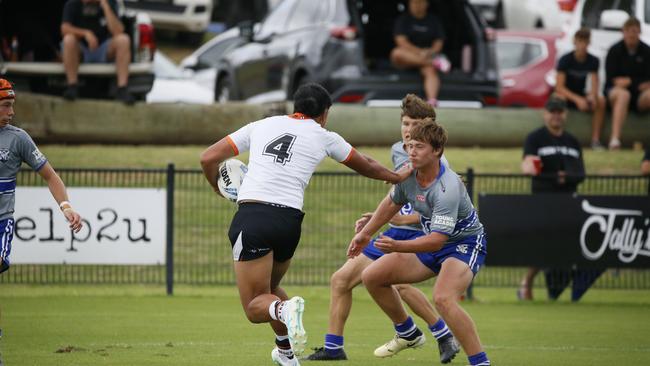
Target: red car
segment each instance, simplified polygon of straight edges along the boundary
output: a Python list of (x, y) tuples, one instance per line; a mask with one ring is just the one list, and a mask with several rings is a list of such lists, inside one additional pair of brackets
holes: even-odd
[(501, 86), (501, 92), (498, 105), (508, 107), (520, 107), (541, 108), (552, 91), (555, 84), (555, 68), (557, 59), (555, 41), (561, 36), (561, 32), (537, 31), (497, 31), (497, 60), (500, 74)]

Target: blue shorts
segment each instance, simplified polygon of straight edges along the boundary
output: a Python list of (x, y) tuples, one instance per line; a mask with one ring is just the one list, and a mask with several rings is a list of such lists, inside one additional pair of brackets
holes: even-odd
[[(82, 57), (82, 63), (108, 63), (108, 49), (111, 39), (109, 38), (105, 40), (105, 41), (98, 45), (96, 49), (91, 51), (85, 43), (81, 41), (78, 43), (81, 51)], [(61, 52), (63, 52), (63, 42), (61, 42)]]
[(481, 265), (484, 263), (487, 252), (487, 243), (485, 233), (479, 235), (465, 238), (460, 241), (445, 244), (438, 252), (415, 253), (420, 261), (431, 270), (437, 274), (440, 272), (442, 264), (447, 258), (451, 257), (456, 258), (468, 264), (474, 275), (479, 271)]
[(14, 222), (13, 218), (0, 220), (0, 274), (8, 269), (10, 264), (9, 260), (9, 256), (11, 251), (11, 245), (14, 234)]
[[(424, 232), (418, 230), (414, 230), (402, 229), (390, 227), (389, 229), (381, 234), (389, 237), (395, 240), (411, 240), (424, 235)], [(379, 237), (376, 237), (365, 247), (362, 253), (366, 256), (372, 260), (376, 260), (385, 254), (374, 246), (374, 242)]]

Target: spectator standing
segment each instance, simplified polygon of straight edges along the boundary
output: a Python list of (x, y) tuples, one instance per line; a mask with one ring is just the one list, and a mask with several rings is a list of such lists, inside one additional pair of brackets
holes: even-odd
[(440, 81), (437, 70), (448, 72), (450, 68), (449, 60), (441, 54), (444, 45), (445, 33), (441, 23), (435, 15), (428, 13), (428, 0), (408, 0), (408, 10), (397, 19), (394, 26), (394, 40), (396, 47), (391, 51), (390, 58), (392, 63), (399, 68), (418, 68), (423, 78), (424, 90), (428, 102), (433, 105), (437, 105), (437, 99), (440, 86)]
[[(545, 106), (545, 110), (543, 115), (545, 126), (534, 131), (528, 135), (524, 147), (524, 155), (521, 167), (524, 174), (533, 176), (532, 185), (532, 194), (571, 194), (576, 192), (578, 184), (584, 180), (585, 171), (582, 152), (579, 142), (575, 137), (564, 130), (567, 114), (566, 101), (556, 96), (551, 96)], [(573, 279), (571, 299), (577, 302), (604, 270), (600, 269), (577, 269), (549, 268), (545, 270), (545, 275), (549, 298), (556, 300)], [(518, 293), (518, 297), (523, 300), (531, 300), (534, 277), (539, 273), (539, 268), (529, 268), (527, 273), (522, 280)]]
[(630, 109), (641, 112), (650, 110), (650, 47), (639, 39), (641, 30), (639, 20), (633, 17), (625, 22), (622, 29), (623, 39), (609, 49), (606, 59), (606, 81), (604, 90), (612, 108), (612, 133), (609, 145), (609, 149), (618, 149), (621, 145), (620, 138), (622, 127)]
[[(583, 112), (592, 113), (592, 124), (591, 147), (595, 149), (603, 149), (600, 140), (600, 135), (603, 124), (606, 108), (606, 100), (600, 93), (598, 72), (599, 62), (598, 58), (588, 53), (587, 50), (590, 43), (590, 29), (582, 28), (574, 34), (574, 51), (567, 53), (560, 58), (557, 65), (556, 94), (566, 99), (570, 107), (575, 108)], [(588, 77), (590, 82), (590, 91), (586, 91)]]
[(87, 63), (106, 63), (113, 60), (116, 64), (117, 86), (116, 99), (130, 105), (134, 103), (134, 98), (128, 91), (129, 66), (131, 59), (131, 42), (129, 37), (124, 31), (124, 26), (118, 17), (118, 6), (116, 0), (68, 0), (64, 6), (61, 25), (63, 56), (63, 61), (66, 74), (67, 86), (62, 97), (68, 100), (75, 100), (78, 96), (78, 70), (80, 61)]

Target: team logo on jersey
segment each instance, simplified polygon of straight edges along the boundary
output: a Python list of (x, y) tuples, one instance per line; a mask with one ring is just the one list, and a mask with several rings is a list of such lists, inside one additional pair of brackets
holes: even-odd
[(33, 155), (35, 160), (37, 161), (41, 161), (45, 159), (44, 155), (37, 149), (36, 148), (33, 152), (32, 150), (32, 155)]
[(416, 200), (420, 201), (421, 202), (425, 202), (425, 196), (423, 195), (416, 195)]
[(456, 245), (456, 251), (462, 254), (467, 254), (468, 250), (468, 245), (466, 244)]
[(0, 161), (4, 162), (8, 161), (10, 152), (9, 149), (0, 149)]
[(407, 203), (401, 208), (400, 213), (402, 215), (408, 215), (413, 213), (413, 208), (411, 204), (409, 203)]

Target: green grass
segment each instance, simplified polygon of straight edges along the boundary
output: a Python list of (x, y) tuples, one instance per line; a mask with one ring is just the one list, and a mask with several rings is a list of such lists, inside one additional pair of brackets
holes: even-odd
[[(3, 285), (0, 289), (1, 323), (4, 333), (0, 348), (6, 365), (36, 366), (41, 365), (271, 365), (269, 353), (274, 345), (272, 333), (268, 325), (252, 325), (245, 319), (234, 287), (180, 287), (174, 297), (163, 296), (163, 287), (127, 286), (112, 287), (98, 286), (37, 286)], [(557, 303), (540, 300), (527, 303), (516, 302), (512, 289), (478, 288), (475, 293), (479, 300), (462, 304), (475, 320), (485, 347), (495, 365), (650, 365), (650, 349), (647, 336), (650, 332), (650, 293), (638, 291), (591, 290), (580, 303), (571, 303), (563, 296)], [(391, 325), (362, 287), (355, 291), (353, 310), (346, 329), (346, 351), (350, 359), (345, 365), (438, 365), (437, 352), (431, 338), (423, 350), (407, 351), (391, 359), (377, 360), (372, 356), (373, 349), (390, 338), (393, 332)], [(305, 325), (309, 334), (309, 347), (321, 345), (327, 322), (328, 289), (324, 287), (289, 287), (289, 294), (301, 294), (306, 300)], [(465, 356), (462, 352), (451, 365), (467, 365)], [(431, 288), (422, 288), (429, 296)], [(415, 320), (423, 328), (422, 320)]]
[[(55, 167), (78, 168), (164, 168), (169, 162), (173, 162), (177, 168), (199, 169), (199, 155), (208, 146), (121, 146), (99, 145), (42, 145), (41, 149)], [(455, 171), (461, 172), (472, 166), (477, 173), (520, 173), (522, 149), (518, 148), (486, 149), (476, 148), (447, 148), (445, 153)], [(587, 174), (639, 174), (642, 151), (624, 150), (612, 152), (605, 151), (595, 152), (585, 148), (584, 152)], [(391, 165), (389, 147), (360, 147), (359, 150), (371, 156), (387, 166)], [(327, 158), (319, 167), (319, 171), (348, 171), (346, 167)], [(240, 159), (248, 161), (245, 153)]]

